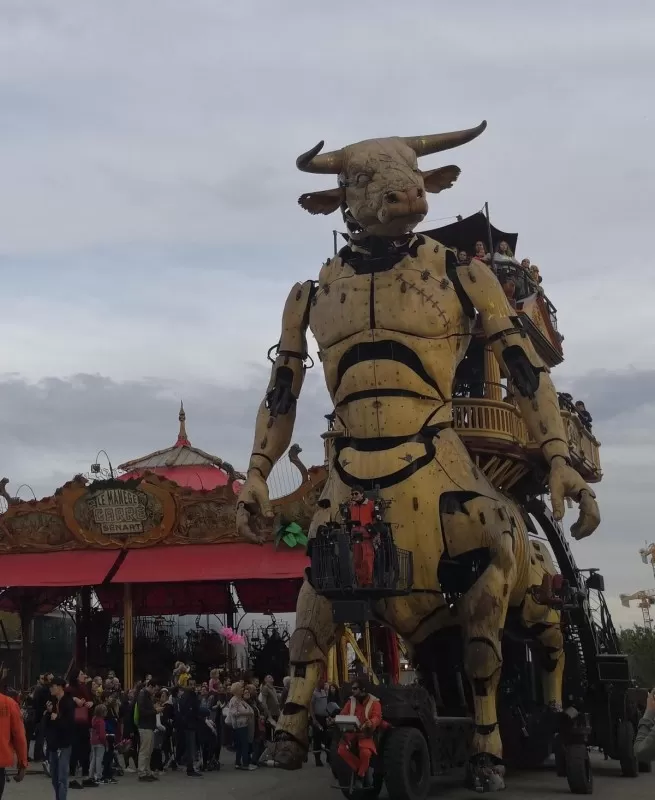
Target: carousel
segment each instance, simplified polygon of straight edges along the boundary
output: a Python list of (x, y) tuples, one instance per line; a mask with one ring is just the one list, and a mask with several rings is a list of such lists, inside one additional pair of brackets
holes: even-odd
[[(23, 500), (10, 496), (7, 478), (1, 482), (7, 508), (0, 516), (0, 609), (21, 633), (20, 677), (13, 682), (27, 687), (31, 680), (32, 625), (36, 617), (66, 606), (76, 622), (75, 662), (94, 670), (115, 669), (128, 687), (143, 673), (156, 671), (154, 666), (186, 654), (187, 660), (218, 666), (229, 663), (230, 637), (223, 633), (234, 629), (245, 615), (293, 612), (307, 561), (303, 537), (293, 532), (306, 530), (315, 506), (315, 489), (324, 479), (323, 467), (302, 469), (299, 487), (273, 503), (277, 516), (263, 532), (266, 543), (257, 547), (240, 540), (234, 526), (236, 501), (243, 476), (227, 462), (191, 444), (186, 431), (186, 414), (180, 407), (178, 436), (173, 446), (136, 458), (107, 471), (94, 464), (88, 476), (78, 475), (42, 500)], [(181, 648), (175, 645), (171, 617), (196, 615), (196, 630), (188, 631)], [(277, 662), (281, 657), (278, 638), (289, 637), (274, 637)]]

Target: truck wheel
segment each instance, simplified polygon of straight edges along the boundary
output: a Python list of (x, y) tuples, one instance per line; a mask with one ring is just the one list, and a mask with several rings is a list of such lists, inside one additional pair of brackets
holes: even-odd
[(567, 777), (566, 767), (565, 748), (562, 742), (559, 734), (555, 736), (553, 744), (553, 749), (555, 760), (556, 773), (558, 777)]
[(570, 789), (573, 794), (593, 794), (593, 774), (591, 768), (589, 754), (586, 745), (582, 744), (574, 744), (566, 747), (564, 754), (567, 780)]
[(634, 742), (635, 734), (633, 724), (627, 720), (623, 720), (618, 724), (617, 733), (617, 746), (620, 764), (623, 776), (633, 778), (638, 776), (639, 772), (639, 767), (638, 760), (634, 753)]
[(427, 742), (421, 731), (412, 727), (391, 729), (388, 735), (384, 750), (384, 768), (386, 785), (390, 800), (426, 800), (430, 786), (431, 771), (430, 756)]

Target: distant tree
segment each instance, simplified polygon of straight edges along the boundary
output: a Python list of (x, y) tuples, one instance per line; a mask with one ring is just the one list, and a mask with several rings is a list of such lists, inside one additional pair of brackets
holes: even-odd
[(655, 631), (647, 629), (642, 626), (635, 625), (633, 628), (623, 629), (619, 632), (619, 636), (623, 651), (628, 655), (630, 659), (633, 676), (640, 687), (650, 689), (655, 688)]

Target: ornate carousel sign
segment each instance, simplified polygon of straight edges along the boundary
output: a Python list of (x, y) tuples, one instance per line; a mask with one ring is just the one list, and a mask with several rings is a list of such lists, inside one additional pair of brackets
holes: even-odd
[(149, 523), (148, 497), (144, 492), (132, 491), (124, 489), (108, 489), (92, 493), (82, 500), (78, 501), (78, 505), (83, 504), (86, 508), (75, 514), (91, 512), (93, 521), (99, 528), (102, 534), (109, 535), (127, 535), (145, 532), (143, 527)]
[(106, 546), (134, 546), (155, 544), (169, 536), (176, 522), (176, 505), (171, 485), (165, 482), (142, 480), (118, 481), (97, 481), (85, 487), (75, 483), (67, 484), (62, 491), (61, 501), (63, 514), (67, 527), (87, 545)]

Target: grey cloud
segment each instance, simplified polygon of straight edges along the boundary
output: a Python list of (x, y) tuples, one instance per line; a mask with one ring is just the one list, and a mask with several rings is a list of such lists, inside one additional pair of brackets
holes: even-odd
[(580, 399), (584, 401), (597, 424), (611, 420), (621, 415), (629, 416), (640, 409), (655, 405), (655, 369), (628, 368), (624, 370), (602, 370), (586, 373), (568, 382), (568, 389), (576, 399)]
[[(37, 495), (47, 494), (78, 472), (87, 472), (99, 449), (105, 449), (114, 465), (174, 444), (177, 434), (179, 401), (184, 399), (187, 416), (187, 430), (193, 444), (234, 464), (236, 468), (245, 468), (251, 451), (256, 411), (264, 392), (268, 378), (267, 370), (259, 367), (245, 386), (238, 388), (209, 383), (163, 379), (146, 379), (120, 382), (98, 375), (79, 374), (68, 379), (47, 378), (33, 384), (13, 375), (0, 381), (0, 451), (2, 455), (1, 471), (11, 479), (11, 489), (24, 482), (33, 487)], [(308, 464), (323, 462), (321, 434), (325, 428), (323, 415), (330, 410), (320, 380), (309, 375), (299, 409), (294, 441), (301, 443)]]

